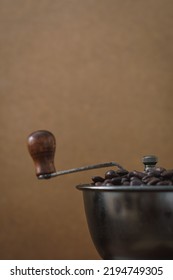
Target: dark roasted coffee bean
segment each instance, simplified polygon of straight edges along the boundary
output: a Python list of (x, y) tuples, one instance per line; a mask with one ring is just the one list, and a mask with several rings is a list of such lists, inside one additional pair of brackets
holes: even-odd
[(94, 176), (93, 175), (92, 180), (94, 183), (99, 182), (103, 182), (104, 180), (105, 179), (99, 176)]
[(146, 173), (142, 172), (140, 172), (135, 170), (130, 172), (129, 173), (129, 177), (136, 177), (140, 179), (142, 179), (145, 175), (146, 177)]
[(135, 176), (139, 178), (140, 179), (142, 179), (145, 175), (146, 177), (146, 173), (144, 172), (135, 171)]
[(137, 186), (142, 185), (142, 181), (140, 179), (136, 178), (130, 181), (130, 186)]
[(129, 182), (128, 178), (126, 177), (122, 177), (121, 180), (122, 185), (124, 182)]
[(111, 179), (105, 179), (107, 180), (103, 180), (105, 181), (101, 184), (106, 185), (107, 183), (111, 183), (112, 185), (112, 183)]
[(130, 181), (136, 180), (140, 179), (134, 176), (132, 176), (131, 178), (130, 176)]
[(111, 183), (106, 183), (106, 186), (113, 186), (113, 184)]
[(161, 176), (161, 172), (157, 170), (153, 169), (154, 170), (150, 170), (148, 173), (148, 176), (155, 177), (160, 177)]
[(104, 183), (98, 181), (97, 183), (96, 181), (94, 185), (96, 186), (100, 186)]
[(111, 179), (111, 183), (114, 185), (121, 185), (121, 177), (115, 177)]
[(121, 176), (125, 175), (129, 173), (127, 170), (123, 169), (119, 169), (115, 172), (120, 176)]
[(154, 170), (159, 171), (161, 173), (164, 171), (166, 171), (166, 169), (162, 167), (155, 167)]
[(113, 170), (108, 170), (105, 174), (105, 179), (111, 179), (117, 176), (117, 173)]
[(146, 184), (149, 185), (155, 185), (160, 181), (159, 178), (153, 177), (151, 177), (150, 181)]
[(155, 185), (162, 186), (162, 185), (166, 186), (173, 185), (173, 169), (167, 170), (165, 168), (161, 167), (155, 167), (151, 168), (146, 171), (142, 172), (135, 170), (128, 172), (127, 170), (119, 168), (119, 169), (115, 171), (113, 170), (109, 170), (105, 173), (105, 177), (97, 176), (92, 177), (92, 181), (94, 181), (89, 185), (94, 186), (125, 186), (137, 186), (146, 185), (150, 186)]
[(162, 186), (173, 185), (173, 183), (169, 180), (163, 180), (165, 181), (161, 181), (156, 184), (157, 185)]
[(150, 181), (151, 177), (147, 175), (143, 177), (142, 180), (143, 183), (146, 184)]
[(173, 176), (173, 169), (169, 170), (167, 170), (162, 172), (161, 175), (163, 178), (168, 179), (172, 178)]
[(131, 171), (126, 175), (129, 180), (131, 177), (134, 177), (134, 173), (135, 172)]
[(122, 180), (123, 179), (129, 180), (128, 174), (121, 176)]
[(130, 182), (129, 181), (125, 181), (121, 184), (124, 186), (129, 186), (130, 184)]
[(130, 182), (135, 181), (133, 180), (139, 181), (137, 180), (139, 179), (134, 176), (130, 178)]

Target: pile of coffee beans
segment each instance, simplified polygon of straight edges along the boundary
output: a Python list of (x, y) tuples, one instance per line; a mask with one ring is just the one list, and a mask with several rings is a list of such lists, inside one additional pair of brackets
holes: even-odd
[(113, 170), (109, 170), (105, 173), (104, 177), (98, 176), (96, 176), (92, 177), (92, 181), (91, 185), (96, 186), (137, 186), (146, 185), (150, 186), (155, 185), (159, 186), (167, 185), (165, 186), (172, 185), (173, 185), (173, 169), (169, 170), (164, 169), (166, 168), (160, 167), (155, 167), (145, 171), (141, 172), (136, 170), (132, 171), (128, 171), (124, 169)]

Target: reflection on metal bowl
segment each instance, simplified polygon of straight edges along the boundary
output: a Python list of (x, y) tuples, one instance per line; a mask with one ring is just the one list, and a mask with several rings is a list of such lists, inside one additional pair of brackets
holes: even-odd
[(77, 189), (82, 190), (84, 202), (85, 211), (89, 229), (93, 242), (98, 252), (103, 259), (173, 259), (173, 186), (136, 186), (132, 187), (118, 186), (101, 186), (79, 185)]

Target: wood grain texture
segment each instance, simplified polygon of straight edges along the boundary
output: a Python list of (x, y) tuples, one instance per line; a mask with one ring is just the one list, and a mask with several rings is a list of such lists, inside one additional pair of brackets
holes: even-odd
[(37, 130), (39, 131), (32, 132), (28, 137), (28, 149), (31, 156), (34, 162), (37, 176), (56, 172), (56, 170), (54, 164), (54, 159), (56, 147), (56, 140), (54, 136), (51, 132), (43, 130)]

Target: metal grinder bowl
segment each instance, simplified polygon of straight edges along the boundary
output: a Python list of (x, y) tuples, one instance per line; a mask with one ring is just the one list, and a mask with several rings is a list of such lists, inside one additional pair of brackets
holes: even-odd
[(93, 242), (98, 252), (103, 259), (173, 259), (173, 186), (102, 186), (78, 185), (77, 189), (82, 191), (86, 216), (89, 229)]
[[(100, 255), (103, 259), (173, 259), (173, 185), (161, 186), (149, 186), (145, 185), (139, 186), (101, 186), (81, 185), (76, 188), (83, 191), (85, 211), (91, 236), (96, 247)], [(28, 150), (34, 162), (36, 174), (38, 179), (49, 179), (58, 176), (81, 171), (110, 166), (115, 166), (123, 170), (125, 169), (115, 162), (110, 162), (65, 170), (56, 172), (54, 164), (54, 158), (56, 146), (56, 140), (54, 136), (51, 132), (44, 130), (39, 130), (30, 134), (28, 138)], [(144, 156), (143, 161), (146, 170), (150, 171), (154, 167), (157, 162), (157, 156)]]

